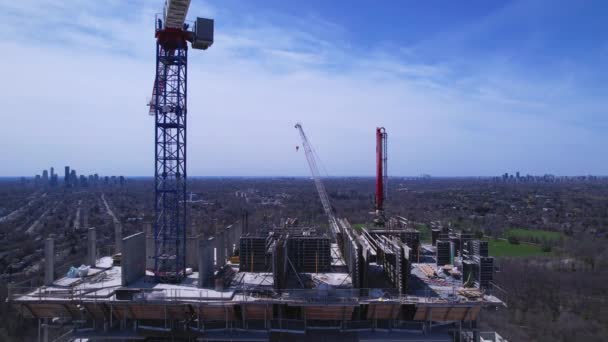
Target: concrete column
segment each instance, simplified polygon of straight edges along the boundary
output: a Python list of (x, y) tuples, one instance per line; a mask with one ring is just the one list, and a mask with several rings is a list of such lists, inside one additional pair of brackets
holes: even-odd
[(54, 279), (54, 262), (55, 258), (54, 247), (54, 238), (47, 238), (45, 242), (45, 277), (44, 284), (48, 286), (53, 284)]
[(198, 247), (198, 287), (200, 288), (209, 286), (209, 280), (213, 274), (214, 267), (213, 266), (214, 252), (214, 239), (215, 238), (211, 237), (200, 240), (200, 243)]
[(144, 229), (146, 236), (145, 238), (146, 242), (146, 269), (150, 269), (154, 268), (155, 262), (154, 263), (155, 249), (155, 245), (153, 227), (152, 223), (144, 223)]
[(226, 253), (226, 259), (230, 257), (232, 254), (232, 245), (233, 237), (232, 239), (233, 234), (233, 230), (232, 226), (228, 226), (225, 231), (224, 235), (225, 237)]
[(96, 263), (97, 256), (96, 243), (96, 229), (94, 228), (89, 228), (88, 233), (88, 241), (87, 245), (88, 247), (87, 262), (91, 267), (95, 267)]
[(122, 235), (122, 226), (119, 222), (115, 222), (115, 254), (121, 253), (122, 251), (122, 244), (123, 240)]
[(217, 234), (216, 244), (217, 254), (217, 268), (222, 267), (225, 263), (226, 259), (226, 255), (225, 253), (226, 249), (225, 242), (225, 231), (221, 231), (221, 232)]
[(146, 265), (145, 248), (145, 236), (143, 232), (139, 232), (123, 239), (125, 249), (122, 254), (121, 263), (121, 282), (122, 286), (127, 286), (132, 283), (145, 276)]

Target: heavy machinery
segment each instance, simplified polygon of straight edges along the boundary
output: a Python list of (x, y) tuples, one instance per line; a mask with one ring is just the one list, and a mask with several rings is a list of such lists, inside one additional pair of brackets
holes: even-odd
[(375, 212), (374, 225), (383, 227), (385, 225), (386, 219), (384, 211), (384, 202), (387, 196), (387, 135), (386, 131), (384, 127), (376, 127), (376, 183), (375, 206)]
[(155, 117), (155, 174), (154, 273), (158, 281), (178, 281), (185, 276), (186, 236), (186, 141), (188, 42), (195, 49), (206, 49), (213, 44), (213, 28), (214, 24), (213, 19), (197, 18), (192, 30), (185, 20), (191, 0), (166, 0), (162, 16), (157, 15), (155, 22), (156, 52), (156, 72), (152, 98), (149, 104), (149, 113)]
[(334, 239), (335, 240), (339, 233), (339, 227), (333, 209), (330, 204), (326, 190), (320, 178), (320, 174), (318, 168), (314, 151), (302, 127), (301, 123), (297, 123), (294, 128), (298, 129), (302, 141), (302, 144), (313, 179), (325, 213), (328, 219), (331, 233)]

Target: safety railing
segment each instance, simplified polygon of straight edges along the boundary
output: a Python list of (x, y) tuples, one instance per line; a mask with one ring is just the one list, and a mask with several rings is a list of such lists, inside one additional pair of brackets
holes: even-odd
[(81, 286), (61, 288), (57, 287), (9, 286), (8, 291), (8, 300), (56, 300), (119, 301), (123, 300), (153, 302), (176, 302), (186, 303), (190, 302), (219, 303), (228, 301), (243, 302), (252, 302), (293, 303), (313, 305), (340, 305), (351, 304), (355, 305), (361, 302), (413, 304), (466, 304), (472, 302), (460, 296), (446, 297), (403, 295), (393, 288), (381, 289), (286, 289), (279, 292), (268, 289), (229, 289), (223, 290), (203, 289), (192, 286), (182, 285), (172, 285), (168, 288), (135, 288), (116, 285), (105, 286), (102, 278), (97, 282)]

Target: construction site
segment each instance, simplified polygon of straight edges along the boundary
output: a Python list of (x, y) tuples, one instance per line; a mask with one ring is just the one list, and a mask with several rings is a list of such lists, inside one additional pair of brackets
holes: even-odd
[(139, 233), (126, 237), (118, 236), (113, 251), (97, 247), (95, 227), (88, 230), (86, 266), (75, 276), (56, 277), (53, 237), (46, 240), (44, 287), (10, 287), (9, 302), (24, 318), (38, 320), (40, 341), (49, 341), (49, 330), (69, 326), (63, 340), (101, 341), (113, 340), (256, 341), (303, 341), (322, 336), (340, 341), (400, 340), (427, 341), (504, 341), (498, 334), (481, 332), (477, 325), (482, 309), (505, 306), (505, 293), (493, 283), (494, 259), (488, 255), (488, 243), (474, 238), (472, 234), (437, 225), (432, 228), (432, 243), (422, 243), (419, 232), (407, 218), (385, 211), (388, 175), (387, 130), (381, 127), (375, 130), (376, 154), (375, 159), (376, 181), (374, 206), (368, 225), (354, 228), (347, 218), (334, 210), (318, 169), (318, 157), (300, 123), (295, 124), (327, 222), (320, 226), (303, 225), (294, 217), (277, 224), (250, 226), (246, 215), (211, 235), (187, 236), (186, 109), (188, 49), (205, 50), (213, 44), (213, 19), (198, 18), (192, 27), (185, 22), (190, 0), (167, 0), (162, 14), (155, 19), (156, 54), (156, 72), (150, 111), (155, 120), (155, 217), (152, 223), (143, 223)]

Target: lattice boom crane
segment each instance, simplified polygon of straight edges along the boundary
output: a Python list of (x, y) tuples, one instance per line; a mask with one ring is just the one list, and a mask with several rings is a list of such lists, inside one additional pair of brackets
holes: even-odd
[(156, 52), (156, 72), (152, 98), (149, 104), (149, 113), (155, 117), (155, 206), (154, 239), (155, 247), (153, 272), (160, 281), (178, 281), (185, 276), (186, 238), (186, 123), (187, 105), (187, 58), (188, 42), (196, 49), (206, 49), (213, 44), (213, 19), (197, 18), (193, 30), (185, 22), (191, 0), (166, 0), (162, 18), (157, 17), (155, 22)]
[(320, 178), (320, 175), (312, 147), (302, 127), (301, 123), (297, 123), (295, 127), (299, 132), (304, 150), (313, 179), (323, 207), (324, 211), (328, 218), (331, 232), (335, 239), (339, 231), (338, 225), (325, 188)]

